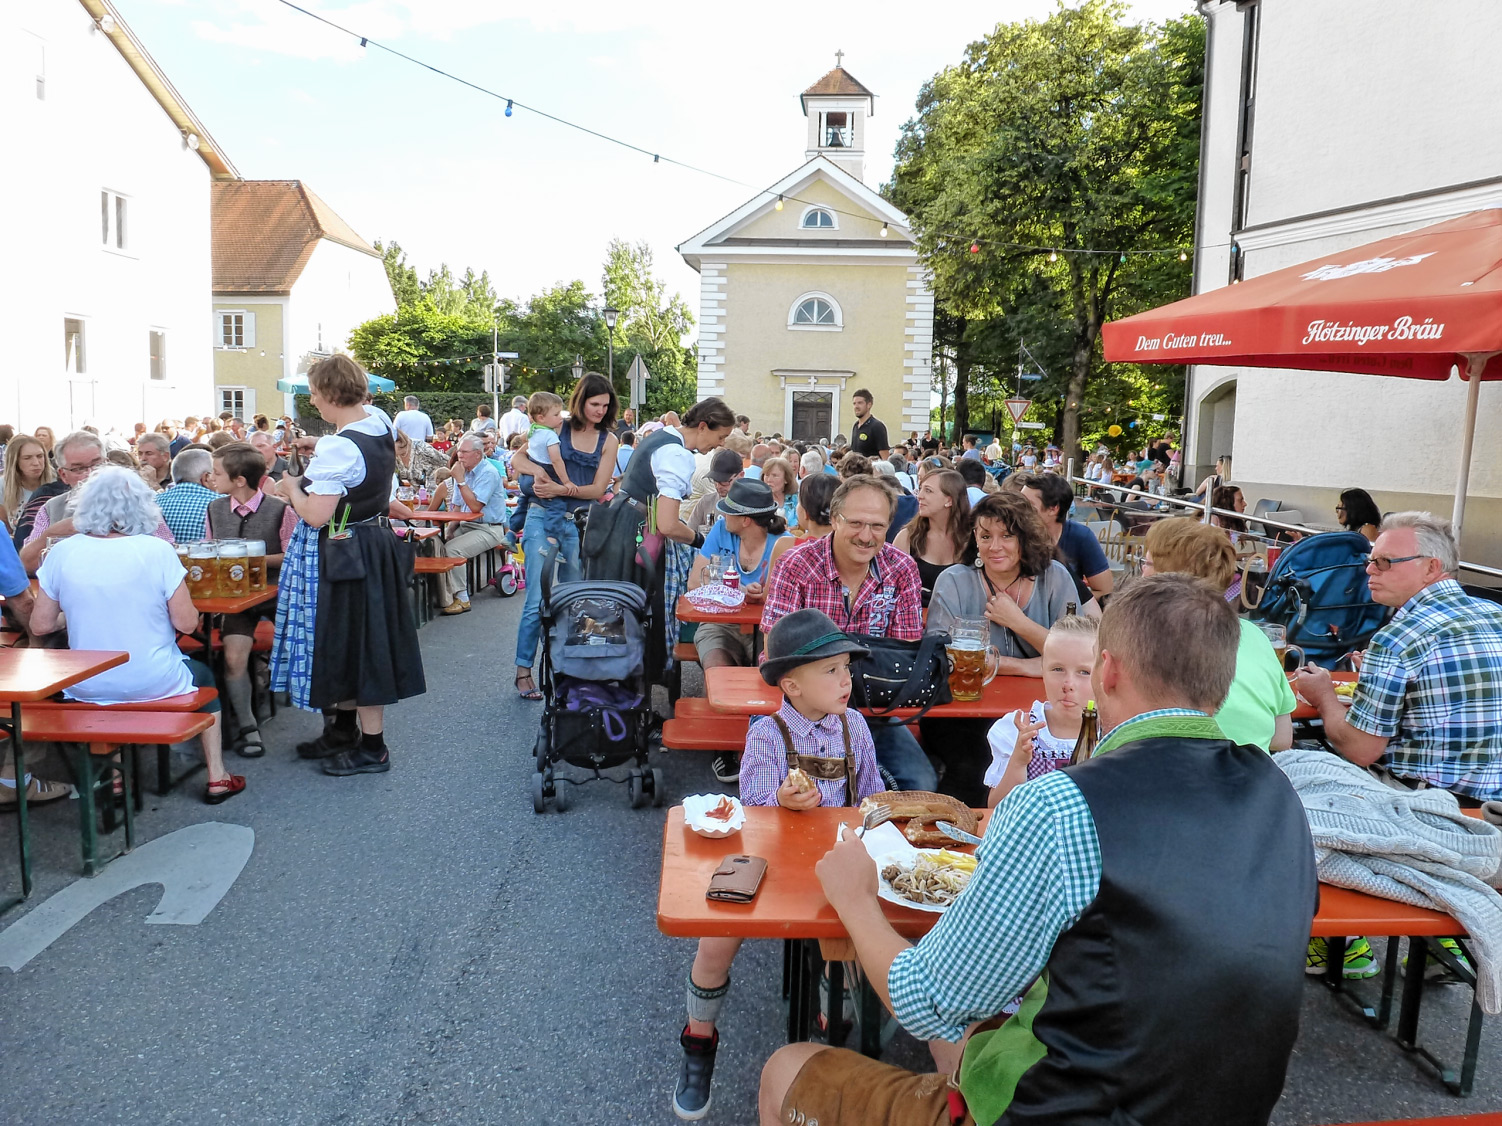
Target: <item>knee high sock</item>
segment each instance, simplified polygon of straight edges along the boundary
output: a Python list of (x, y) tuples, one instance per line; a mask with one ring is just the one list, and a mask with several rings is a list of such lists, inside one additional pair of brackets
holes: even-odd
[(687, 979), (687, 1015), (690, 1020), (715, 1024), (731, 983), (728, 978), (724, 985), (713, 989), (707, 989), (694, 983), (690, 972)]
[(258, 726), (253, 710), (251, 681), (248, 672), (235, 677), (225, 676), (225, 688), (238, 725), (240, 729), (254, 728)]

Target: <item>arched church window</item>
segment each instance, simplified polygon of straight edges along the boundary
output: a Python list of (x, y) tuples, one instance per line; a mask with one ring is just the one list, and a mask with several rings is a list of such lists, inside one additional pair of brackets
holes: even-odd
[(815, 207), (807, 211), (802, 218), (802, 227), (814, 229), (836, 229), (836, 223), (831, 212), (822, 208)]
[(821, 293), (810, 293), (802, 296), (793, 304), (788, 323), (790, 328), (819, 329), (830, 331), (839, 331), (843, 325), (842, 310), (831, 296)]

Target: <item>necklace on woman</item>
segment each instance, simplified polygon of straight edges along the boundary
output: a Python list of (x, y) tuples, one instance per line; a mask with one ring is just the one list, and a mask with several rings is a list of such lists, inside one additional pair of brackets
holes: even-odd
[[(1013, 592), (1019, 583), (1023, 582), (1026, 576), (1020, 573), (1001, 591), (1017, 605), (1022, 606), (1022, 599)], [(983, 568), (981, 574), (991, 594), (995, 595), (998, 591), (996, 585)]]

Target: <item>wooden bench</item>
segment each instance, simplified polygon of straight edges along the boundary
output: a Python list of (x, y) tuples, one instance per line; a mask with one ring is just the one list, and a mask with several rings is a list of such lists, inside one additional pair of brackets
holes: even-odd
[[(57, 741), (68, 747), (79, 798), (83, 872), (92, 877), (104, 864), (134, 847), (133, 790), (136, 775), (134, 756), (123, 749), (143, 745), (170, 746), (198, 735), (213, 725), (214, 717), (209, 713), (179, 712), (113, 711), (93, 706), (42, 708), (32, 705), (23, 714), (22, 733), (25, 741)], [(113, 810), (113, 777), (115, 752), (120, 751), (118, 768), (123, 778), (124, 848), (102, 860), (98, 854), (98, 814), (96, 792), (107, 786), (108, 809)], [(113, 829), (112, 816), (106, 832)]]
[(673, 701), (674, 717), (664, 723), (662, 744), (665, 749), (740, 753), (744, 750), (746, 733), (749, 725), (747, 717), (716, 712), (703, 697), (681, 697)]
[(427, 581), (427, 577), (445, 575), (458, 568), (466, 566), (468, 561), (462, 557), (420, 556), (414, 562), (412, 589), (413, 608), (416, 624), (420, 628), (433, 618), (435, 601), (433, 585)]
[[(28, 714), (35, 710), (66, 710), (87, 712), (134, 713), (195, 713), (219, 696), (217, 689), (204, 687), (181, 695), (150, 701), (102, 705), (70, 700), (46, 700), (26, 705)], [(170, 758), (170, 745), (159, 744), (157, 754), (157, 794), (164, 797), (177, 782), (203, 768), (201, 763), (174, 779), (171, 775)], [(137, 811), (143, 807), (142, 797), (138, 786), (135, 803)]]

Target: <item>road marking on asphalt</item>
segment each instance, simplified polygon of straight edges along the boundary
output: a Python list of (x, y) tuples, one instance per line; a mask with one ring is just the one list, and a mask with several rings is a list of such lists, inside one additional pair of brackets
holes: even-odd
[(229, 890), (249, 859), (254, 845), (254, 831), (245, 826), (211, 822), (186, 827), (150, 841), (107, 865), (98, 876), (81, 878), (47, 900), (0, 933), (0, 963), (16, 972), (100, 905), (127, 891), (146, 884), (163, 884), (163, 895), (145, 923), (199, 925)]

